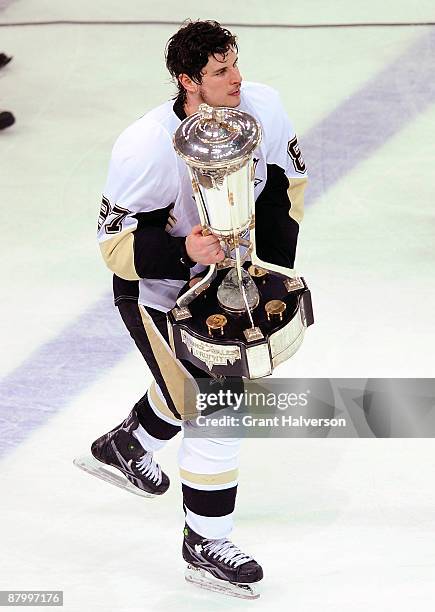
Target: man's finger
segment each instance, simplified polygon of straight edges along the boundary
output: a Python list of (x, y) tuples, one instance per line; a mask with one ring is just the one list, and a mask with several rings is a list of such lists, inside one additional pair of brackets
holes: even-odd
[(202, 244), (204, 244), (206, 246), (213, 246), (218, 243), (219, 243), (219, 239), (215, 236), (214, 235), (210, 235), (202, 238)]
[(198, 225), (193, 226), (191, 230), (191, 234), (201, 234), (202, 236), (202, 226), (200, 224), (196, 224)]

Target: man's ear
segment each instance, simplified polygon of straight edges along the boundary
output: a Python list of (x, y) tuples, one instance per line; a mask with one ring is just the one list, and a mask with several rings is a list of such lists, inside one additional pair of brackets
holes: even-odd
[(192, 80), (188, 75), (184, 74), (179, 74), (178, 79), (181, 84), (188, 93), (194, 94), (198, 92), (199, 85)]

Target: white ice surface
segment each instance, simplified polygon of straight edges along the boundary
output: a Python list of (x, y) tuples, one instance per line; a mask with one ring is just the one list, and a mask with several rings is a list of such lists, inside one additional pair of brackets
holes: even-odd
[[(183, 608), (191, 610), (290, 610), (294, 612), (402, 611), (430, 612), (435, 606), (435, 534), (434, 445), (432, 440), (249, 440), (244, 443), (234, 540), (263, 563), (265, 574), (262, 597), (257, 602), (238, 602), (185, 585), (180, 550), (183, 519), (176, 463), (176, 439), (158, 455), (173, 484), (165, 497), (149, 502), (110, 487), (73, 468), (72, 457), (85, 451), (93, 439), (119, 422), (143, 392), (149, 379), (139, 356), (132, 352), (115, 368), (96, 378), (96, 382), (0, 462), (0, 589), (64, 589), (66, 612), (163, 610)], [(162, 59), (163, 46), (175, 27), (58, 26), (1, 29), (3, 50), (14, 55), (14, 61), (1, 74), (1, 107), (14, 111), (18, 124), (0, 134), (2, 226), (0, 247), (4, 289), (0, 306), (1, 375), (12, 372), (34, 351), (110, 289), (110, 274), (103, 269), (95, 242), (96, 213), (112, 141), (128, 123), (172, 94)], [(299, 245), (298, 267), (312, 286), (316, 320), (297, 356), (277, 370), (278, 376), (433, 376), (434, 249), (433, 224), (435, 107), (431, 108), (407, 125), (307, 210)], [(239, 30), (242, 72), (247, 79), (265, 82), (279, 89), (301, 136), (424, 33), (413, 28), (380, 30)], [(0, 15), (3, 22), (66, 18), (111, 18), (172, 19), (217, 17), (223, 21), (292, 22), (435, 19), (434, 2), (251, 2), (248, 6), (227, 1), (218, 3), (100, 2), (17, 1)], [(355, 130), (361, 128), (356, 108)], [(402, 95), (413, 105), (405, 87)]]

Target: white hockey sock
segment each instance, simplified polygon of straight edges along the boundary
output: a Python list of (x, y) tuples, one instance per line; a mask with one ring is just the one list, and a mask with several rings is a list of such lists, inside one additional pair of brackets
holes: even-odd
[(148, 451), (153, 452), (159, 450), (166, 444), (168, 440), (161, 440), (156, 438), (152, 436), (145, 430), (143, 426), (139, 424), (138, 428), (132, 432), (143, 448)]
[(218, 517), (208, 517), (199, 515), (186, 508), (186, 515), (185, 519), (188, 526), (195, 532), (205, 538), (210, 539), (215, 539), (228, 538), (233, 528), (233, 517), (234, 513)]

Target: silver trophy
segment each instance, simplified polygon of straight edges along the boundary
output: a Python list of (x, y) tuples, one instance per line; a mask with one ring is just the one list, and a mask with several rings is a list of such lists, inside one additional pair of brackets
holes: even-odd
[(261, 127), (254, 117), (240, 110), (223, 107), (214, 108), (202, 103), (197, 112), (184, 120), (174, 134), (174, 149), (187, 165), (204, 235), (212, 233), (220, 239), (225, 258), (221, 263), (211, 265), (204, 277), (177, 300), (177, 306), (167, 315), (171, 344), (176, 356), (181, 359), (187, 359), (205, 371), (219, 375), (240, 376), (255, 378), (271, 374), (274, 367), (291, 356), (301, 344), (305, 328), (313, 322), (310, 293), (303, 279), (298, 277), (294, 270), (263, 261), (257, 256), (255, 240), (254, 162), (252, 154), (261, 141)]

